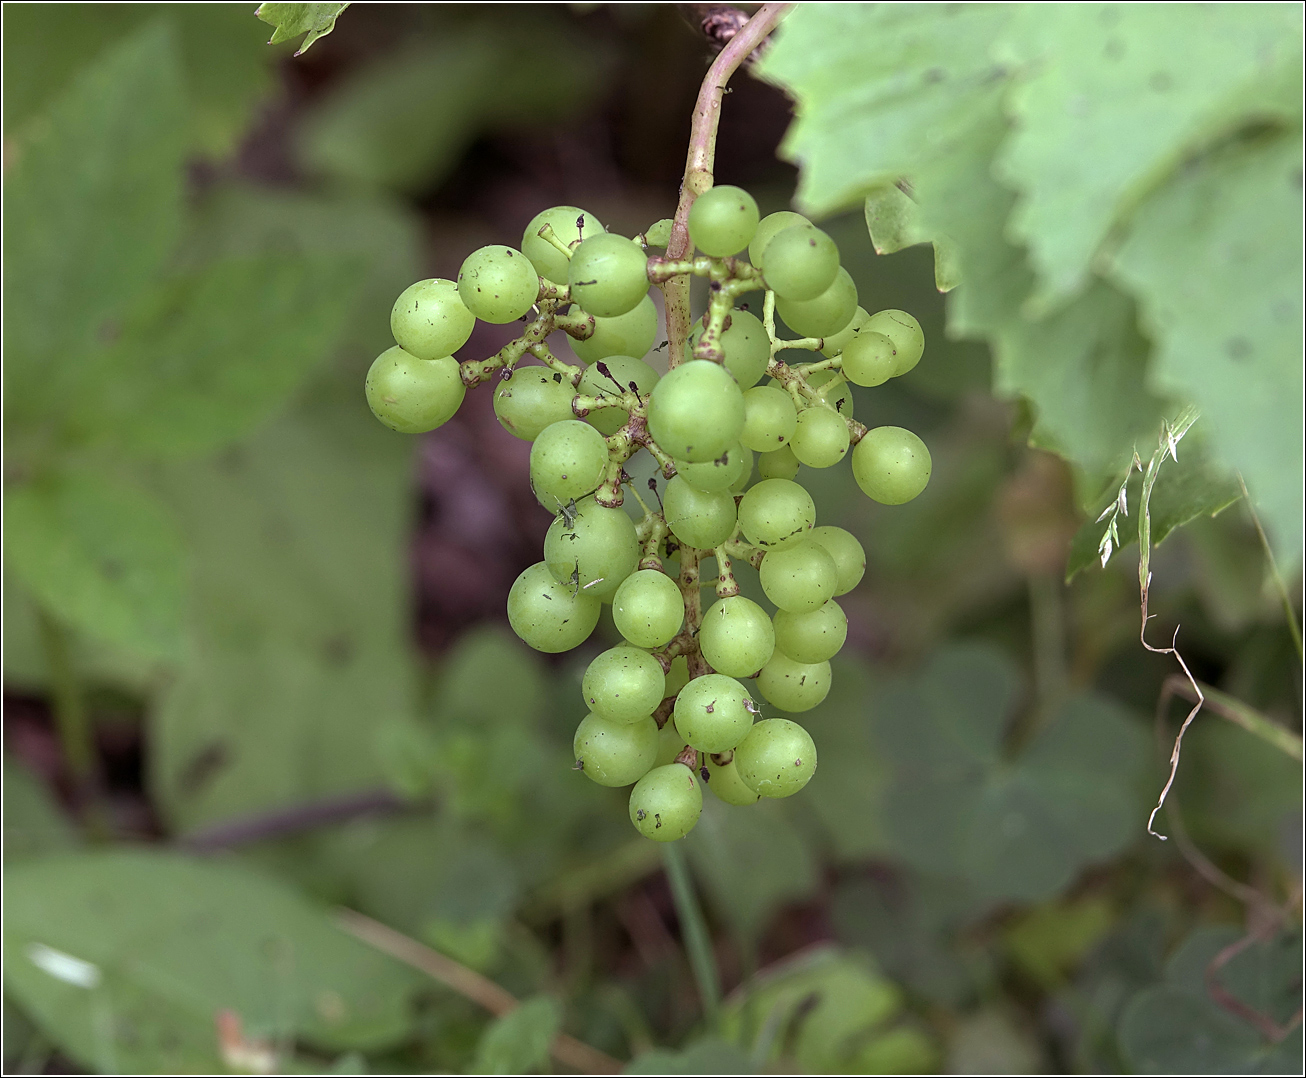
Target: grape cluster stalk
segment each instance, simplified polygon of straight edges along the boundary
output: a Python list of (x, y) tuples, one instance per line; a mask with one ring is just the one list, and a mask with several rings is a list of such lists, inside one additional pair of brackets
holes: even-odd
[[(511, 628), (528, 646), (552, 654), (576, 648), (593, 633), (605, 602), (625, 643), (597, 655), (583, 675), (584, 716), (573, 739), (577, 770), (602, 786), (630, 786), (629, 818), (641, 835), (664, 843), (686, 836), (700, 817), (704, 787), (732, 806), (795, 794), (812, 779), (817, 750), (805, 728), (788, 717), (763, 717), (764, 705), (795, 715), (819, 706), (831, 687), (831, 659), (845, 643), (848, 620), (836, 600), (857, 586), (865, 570), (864, 549), (848, 530), (818, 525), (814, 500), (796, 479), (800, 466), (830, 468), (849, 456), (857, 484), (874, 501), (899, 505), (921, 494), (931, 475), (930, 453), (917, 435), (892, 425), (868, 429), (854, 419), (849, 383), (873, 388), (916, 367), (925, 346), (919, 323), (905, 311), (865, 311), (832, 238), (798, 213), (783, 211), (761, 218), (754, 197), (736, 186), (714, 186), (699, 194), (688, 214), (690, 258), (649, 254), (671, 242), (673, 221), (661, 220), (633, 240), (607, 231), (593, 215), (573, 205), (547, 208), (527, 224), (520, 249), (490, 245), (468, 255), (456, 280), (420, 280), (398, 296), (390, 321), (396, 344), (375, 360), (366, 378), (367, 400), (377, 418), (396, 431), (421, 434), (450, 420), (470, 387), (496, 378), (493, 409), (508, 433), (531, 442), (530, 483), (539, 503), (554, 514), (540, 561), (519, 575), (506, 601)], [(689, 274), (708, 279), (710, 299), (686, 341), (673, 341), (666, 375), (646, 362), (659, 336), (659, 316), (648, 290)], [(524, 332), (487, 360), (455, 360), (478, 319), (499, 324), (523, 320)], [(658, 471), (643, 496), (625, 466), (640, 451), (652, 455)], [(740, 593), (736, 570), (755, 570), (774, 614)], [(581, 366), (557, 357), (546, 342), (557, 329), (566, 332)], [(781, 350), (809, 352), (809, 362), (782, 362)], [(762, 291), (761, 319), (741, 298)], [(778, 337), (776, 315), (801, 338)], [(716, 578), (701, 578), (707, 559), (715, 561)], [(715, 601), (703, 609), (704, 587), (714, 587)], [(628, 512), (627, 491), (640, 511)]]

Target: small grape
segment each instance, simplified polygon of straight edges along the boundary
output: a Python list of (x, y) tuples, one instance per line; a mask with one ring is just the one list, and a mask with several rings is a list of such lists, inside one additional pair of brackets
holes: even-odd
[(854, 339), (864, 324), (870, 316), (863, 307), (858, 306), (851, 321), (844, 328), (835, 334), (825, 336), (821, 353), (828, 358), (832, 358), (840, 354), (850, 341)]
[(730, 185), (720, 185), (712, 188), (697, 197), (691, 208), (688, 219), (688, 228), (691, 240), (700, 251), (712, 257), (727, 257), (746, 248), (756, 232), (759, 222), (759, 212), (756, 201), (746, 190)]
[(430, 360), (418, 359), (396, 345), (382, 353), (371, 365), (365, 381), (366, 398), (373, 413), (386, 426), (401, 433), (414, 434), (434, 430), (452, 418), (463, 401), (466, 388), (460, 377), (457, 361), (448, 356)]
[(673, 716), (676, 727), (687, 744), (703, 752), (724, 752), (735, 747), (747, 734), (753, 723), (753, 703), (744, 686), (734, 678), (715, 672), (693, 679), (681, 691), (676, 700)]
[(890, 309), (878, 312), (869, 319), (865, 328), (871, 331), (882, 333), (892, 341), (897, 354), (892, 377), (901, 376), (914, 368), (923, 354), (924, 344), (924, 335), (919, 323), (913, 316), (903, 311)]
[(778, 611), (773, 620), (777, 651), (799, 663), (812, 664), (824, 662), (834, 657), (842, 647), (846, 639), (848, 626), (846, 615), (832, 598), (817, 609), (799, 613), (783, 610)]
[(493, 407), (500, 424), (515, 437), (532, 441), (548, 426), (554, 423), (574, 418), (571, 403), (577, 392), (572, 384), (560, 374), (544, 367), (528, 366), (516, 368), (510, 378), (502, 380), (494, 394)]
[(778, 450), (761, 453), (757, 459), (757, 465), (758, 475), (763, 479), (792, 479), (798, 472), (800, 464), (789, 445), (786, 445)]
[(666, 685), (664, 699), (674, 697), (690, 680), (689, 676), (687, 658), (682, 655), (673, 660), (671, 667), (666, 676)]
[(838, 583), (834, 595), (840, 596), (852, 591), (862, 579), (866, 566), (866, 557), (863, 547), (854, 535), (842, 528), (827, 525), (813, 528), (810, 534), (810, 539), (824, 548), (834, 559), (838, 572)]
[(546, 224), (550, 225), (558, 240), (566, 246), (604, 231), (604, 227), (592, 214), (573, 206), (557, 206), (542, 211), (533, 218), (524, 231), (521, 250), (531, 261), (539, 275), (559, 285), (567, 281), (569, 259), (557, 247), (540, 237), (539, 231)]
[(782, 718), (773, 718), (757, 723), (735, 752), (733, 761), (740, 778), (746, 785), (764, 797), (786, 797), (798, 792), (811, 780), (817, 765), (816, 748), (809, 734), (798, 723)]
[(611, 233), (602, 233), (586, 239), (574, 250), (568, 269), (568, 283), (571, 289), (571, 297), (588, 313), (597, 317), (612, 318), (626, 314), (636, 308), (648, 292), (647, 259), (639, 245), (628, 239)]
[(581, 721), (574, 736), (573, 749), (578, 769), (594, 782), (607, 787), (625, 786), (637, 781), (655, 766), (659, 741), (658, 728), (651, 716), (643, 716), (632, 722), (615, 721), (591, 712)]
[(689, 833), (697, 822), (702, 810), (702, 794), (698, 778), (690, 768), (680, 763), (672, 763), (654, 768), (641, 778), (632, 791), (629, 804), (630, 819), (638, 831), (647, 838), (663, 842), (679, 840)]
[[(595, 327), (592, 336), (583, 340), (569, 338), (573, 352), (586, 364), (612, 356), (644, 357), (656, 342), (658, 327), (658, 313), (651, 297), (646, 294), (633, 309), (625, 314), (611, 318), (594, 317)], [(568, 313), (573, 316), (585, 315), (579, 307), (572, 306)]]
[(791, 211), (778, 211), (762, 218), (748, 248), (749, 262), (758, 269), (763, 269), (762, 258), (766, 247), (779, 232), (788, 228), (812, 224), (809, 220), (802, 215)]
[(737, 442), (727, 450), (723, 457), (716, 460), (698, 463), (676, 462), (678, 476), (697, 491), (713, 493), (730, 490), (743, 478), (747, 477), (746, 467), (751, 470), (751, 452)]
[(796, 428), (789, 444), (796, 457), (801, 463), (814, 468), (826, 468), (838, 463), (847, 453), (850, 446), (850, 433), (845, 419), (831, 410), (820, 405), (805, 408), (798, 414)]
[(804, 337), (819, 338), (835, 335), (850, 324), (857, 308), (857, 288), (845, 269), (839, 267), (832, 284), (823, 292), (811, 299), (802, 301), (781, 298), (777, 300), (776, 310), (791, 329)]
[(768, 453), (788, 443), (794, 432), (797, 421), (797, 409), (790, 395), (782, 389), (772, 386), (754, 386), (744, 394), (745, 417), (740, 439), (745, 446), (757, 452)]
[(652, 714), (663, 698), (665, 678), (661, 665), (649, 652), (629, 645), (622, 645), (600, 653), (588, 666), (583, 677), (582, 690), (585, 702), (594, 713), (618, 722), (634, 722)]
[(562, 506), (593, 492), (602, 481), (608, 462), (607, 444), (602, 434), (590, 425), (573, 419), (553, 423), (537, 436), (530, 452), (530, 479), (532, 488), (541, 503), (555, 512)]
[(749, 542), (765, 550), (778, 549), (801, 541), (814, 526), (816, 513), (814, 503), (809, 493), (797, 483), (783, 479), (767, 479), (756, 484), (745, 493), (738, 507), (738, 514), (742, 532)]
[[(762, 322), (748, 311), (736, 309), (728, 316), (728, 325), (718, 339), (724, 354), (724, 365), (735, 377), (741, 388), (745, 390), (755, 385), (765, 373), (770, 357), (770, 342)], [(701, 338), (704, 328), (703, 321), (697, 321), (686, 346), (686, 359), (692, 358), (692, 349)]]
[(570, 650), (584, 641), (597, 625), (602, 605), (598, 599), (582, 594), (568, 585), (559, 583), (544, 562), (539, 562), (523, 571), (512, 586), (508, 597), (507, 610), (511, 629), (529, 646), (541, 652), (558, 653)]
[(733, 376), (721, 365), (707, 361), (695, 360), (677, 366), (659, 381), (651, 393), (647, 419), (649, 431), (662, 449), (678, 460), (699, 463), (717, 459), (738, 441), (744, 422), (743, 394)]
[(468, 341), (475, 324), (475, 318), (460, 298), (457, 283), (444, 279), (430, 279), (414, 283), (402, 292), (393, 306), (390, 321), (392, 333), (397, 343), (409, 353), (420, 359), (432, 360), (451, 355)]
[(502, 245), (490, 245), (476, 250), (465, 259), (459, 272), (457, 286), (459, 295), (468, 310), (480, 320), (496, 324), (510, 323), (524, 316), (536, 302), (541, 284), (533, 264), (521, 252)]
[(668, 527), (677, 538), (687, 545), (704, 549), (711, 549), (727, 541), (734, 531), (736, 520), (736, 508), (733, 496), (728, 492), (709, 493), (697, 490), (678, 475), (668, 482), (663, 497), (664, 516)]
[(854, 478), (865, 494), (877, 502), (891, 505), (902, 504), (915, 498), (925, 489), (931, 474), (932, 463), (928, 449), (917, 435), (900, 427), (882, 426), (870, 430), (854, 448), (852, 466)]
[(836, 279), (840, 267), (839, 252), (834, 242), (826, 233), (807, 223), (782, 230), (771, 239), (763, 254), (763, 270), (767, 286), (776, 293), (777, 298), (795, 302), (815, 300), (829, 289)]
[(659, 732), (658, 751), (655, 766), (661, 766), (673, 763), (682, 750), (686, 747), (684, 739), (676, 729), (674, 723), (668, 720)]
[[(708, 756), (707, 765), (710, 778), (706, 785), (719, 799), (728, 804), (739, 806), (751, 805), (758, 801), (760, 795), (745, 784), (739, 775), (733, 759), (733, 753)], [(717, 755), (726, 760), (725, 764), (717, 762)]]
[(828, 661), (812, 664), (797, 662), (778, 650), (757, 676), (757, 687), (767, 701), (784, 711), (798, 713), (812, 709), (824, 700), (831, 686), (832, 672)]
[(703, 615), (699, 635), (699, 642), (704, 658), (717, 672), (733, 677), (750, 677), (763, 667), (771, 657), (774, 650), (774, 630), (770, 619), (759, 605), (743, 596), (734, 596), (717, 600)]
[[(579, 392), (586, 395), (615, 394), (628, 391), (632, 382), (642, 397), (647, 397), (660, 378), (657, 372), (642, 360), (625, 355), (614, 355), (596, 361), (583, 372), (578, 387)], [(610, 435), (620, 429), (629, 420), (629, 411), (614, 405), (592, 410), (587, 417), (588, 421), (603, 434)], [(600, 363), (607, 368), (609, 375), (602, 374), (597, 367)]]
[(544, 555), (546, 563), (558, 582), (580, 588), (581, 593), (603, 601), (611, 600), (622, 583), (634, 572), (639, 559), (640, 549), (634, 523), (624, 509), (599, 506), (592, 496), (577, 502), (575, 508), (559, 514), (549, 528), (544, 541)]
[(781, 549), (769, 551), (762, 560), (759, 572), (760, 581), (766, 597), (782, 611), (804, 612), (817, 609), (833, 597), (838, 581), (838, 570), (833, 558), (823, 547), (808, 540)]
[(740, 448), (743, 455), (743, 460), (738, 477), (730, 488), (731, 494), (741, 494), (748, 485), (753, 471), (754, 455), (753, 451), (741, 446)]
[(657, 648), (669, 643), (680, 630), (684, 615), (683, 597), (676, 582), (666, 574), (655, 569), (644, 569), (633, 573), (621, 582), (613, 598), (612, 604), (614, 621), (618, 630), (625, 639), (640, 647)]
[(875, 331), (864, 325), (861, 330), (844, 349), (842, 355), (842, 369), (846, 378), (853, 383), (868, 387), (881, 385), (894, 375), (898, 359), (893, 341), (882, 333)]

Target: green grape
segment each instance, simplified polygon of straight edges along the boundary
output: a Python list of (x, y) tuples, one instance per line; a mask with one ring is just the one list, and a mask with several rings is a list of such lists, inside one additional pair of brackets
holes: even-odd
[(574, 736), (573, 747), (577, 768), (593, 781), (607, 787), (625, 786), (637, 781), (655, 766), (659, 741), (659, 729), (651, 716), (645, 715), (632, 722), (612, 720), (591, 712), (581, 721)]
[(848, 382), (839, 372), (831, 370), (815, 371), (806, 377), (808, 385), (817, 392), (819, 400), (833, 409), (846, 420), (854, 417), (854, 402)]
[(830, 689), (832, 677), (831, 667), (828, 661), (812, 664), (798, 662), (777, 650), (757, 676), (757, 687), (767, 701), (784, 711), (798, 713), (812, 709), (824, 700)]
[(891, 309), (878, 312), (869, 319), (865, 328), (886, 335), (892, 342), (897, 354), (893, 373), (894, 377), (901, 376), (914, 368), (923, 354), (924, 344), (924, 335), (919, 323), (913, 316), (903, 311)]
[(699, 633), (699, 643), (704, 658), (717, 672), (733, 677), (751, 677), (765, 665), (774, 652), (774, 631), (770, 619), (759, 605), (743, 596), (734, 596), (717, 600), (704, 614)]
[(494, 394), (493, 407), (500, 424), (510, 433), (521, 439), (532, 441), (550, 424), (575, 418), (570, 404), (577, 393), (572, 384), (560, 374), (544, 367), (528, 366), (515, 368), (510, 377), (501, 381)]
[(536, 302), (540, 286), (539, 278), (532, 263), (521, 252), (502, 245), (490, 245), (476, 250), (465, 259), (459, 272), (457, 285), (459, 295), (468, 310), (480, 320), (496, 324), (506, 324), (522, 318)]
[(659, 732), (658, 751), (655, 766), (662, 766), (673, 763), (682, 750), (686, 747), (684, 739), (676, 729), (675, 724), (668, 719)]
[(575, 206), (555, 206), (538, 213), (525, 228), (520, 249), (531, 261), (539, 275), (559, 285), (567, 281), (569, 259), (553, 244), (540, 237), (539, 231), (546, 224), (550, 225), (558, 240), (565, 246), (603, 232), (605, 227), (591, 214)]
[[(613, 356), (643, 357), (655, 344), (658, 328), (658, 311), (651, 297), (646, 294), (633, 309), (625, 314), (611, 318), (594, 317), (595, 326), (593, 335), (583, 340), (569, 338), (573, 352), (585, 363), (592, 364), (597, 360)], [(585, 313), (578, 306), (572, 306), (567, 314), (582, 317)]]
[(759, 571), (761, 586), (768, 599), (783, 611), (803, 612), (817, 609), (834, 596), (838, 581), (838, 570), (833, 558), (822, 546), (807, 540), (782, 549), (770, 551), (763, 557)]
[[(646, 397), (657, 383), (660, 375), (643, 360), (624, 355), (613, 355), (597, 361), (585, 369), (578, 385), (579, 392), (587, 395), (612, 394), (628, 391), (632, 381), (641, 397)], [(628, 422), (629, 414), (626, 409), (612, 406), (592, 410), (587, 417), (588, 421), (604, 435), (613, 434)], [(609, 375), (602, 374), (598, 367), (600, 363), (607, 368)]]
[(656, 569), (641, 569), (627, 576), (617, 589), (612, 601), (613, 618), (617, 628), (623, 637), (631, 643), (643, 648), (659, 648), (670, 642), (680, 630), (684, 615), (683, 597), (677, 584), (670, 576)]
[(586, 423), (573, 419), (555, 422), (541, 432), (535, 440), (530, 453), (530, 479), (532, 488), (541, 504), (555, 512), (569, 503), (595, 491), (602, 481), (608, 462), (607, 444), (602, 433)]
[(812, 224), (809, 220), (802, 215), (791, 211), (778, 211), (762, 218), (748, 248), (749, 262), (755, 267), (763, 269), (762, 258), (766, 247), (779, 232), (792, 227)]
[(396, 345), (382, 353), (371, 365), (365, 380), (366, 398), (373, 413), (383, 424), (400, 433), (413, 434), (434, 430), (452, 418), (463, 401), (466, 388), (460, 377), (457, 361), (448, 356), (430, 360), (418, 359)]
[(776, 310), (791, 329), (804, 337), (819, 338), (835, 335), (849, 325), (857, 308), (857, 289), (848, 272), (840, 266), (832, 284), (815, 298), (803, 301), (777, 299)]
[(776, 639), (776, 651), (799, 663), (816, 664), (831, 659), (842, 647), (846, 639), (848, 626), (846, 615), (832, 598), (817, 609), (799, 613), (783, 610), (778, 611), (773, 620)]
[(799, 469), (799, 463), (790, 446), (786, 445), (772, 452), (762, 452), (757, 459), (757, 469), (760, 479), (792, 479), (797, 473)]
[(697, 197), (691, 208), (687, 222), (691, 240), (700, 251), (712, 257), (724, 257), (733, 255), (747, 247), (757, 230), (760, 216), (756, 201), (746, 190), (730, 185), (720, 185), (712, 188)]
[(763, 254), (763, 270), (767, 286), (776, 293), (777, 299), (796, 302), (816, 300), (834, 284), (840, 266), (839, 252), (833, 240), (823, 231), (808, 223), (782, 230), (771, 239)]
[(743, 457), (738, 477), (731, 485), (730, 490), (732, 494), (741, 494), (748, 485), (753, 471), (754, 455), (753, 451), (745, 447), (740, 446), (740, 450)]
[(792, 398), (785, 390), (772, 386), (754, 386), (744, 394), (745, 421), (739, 439), (747, 447), (757, 452), (768, 453), (788, 443), (794, 432), (797, 420), (797, 409)]
[(825, 336), (821, 353), (828, 358), (832, 358), (840, 354), (850, 341), (854, 339), (862, 326), (871, 317), (863, 307), (857, 306), (852, 320), (839, 333)]
[[(733, 759), (733, 753), (710, 755), (706, 764), (710, 778), (706, 785), (719, 799), (728, 804), (739, 806), (751, 805), (758, 801), (760, 795), (745, 784), (739, 775)], [(726, 760), (723, 764), (718, 762), (718, 756)]]
[(621, 316), (635, 309), (648, 292), (647, 259), (641, 247), (629, 239), (610, 233), (602, 233), (586, 239), (575, 249), (568, 268), (568, 283), (571, 289), (571, 297), (588, 313), (598, 317), (611, 318)]
[(665, 842), (678, 840), (688, 834), (698, 821), (702, 808), (702, 794), (698, 777), (690, 767), (680, 763), (672, 763), (651, 769), (632, 789), (629, 805), (630, 819), (638, 831), (647, 838)]
[(734, 498), (729, 492), (710, 493), (697, 490), (678, 475), (668, 482), (663, 497), (663, 507), (665, 520), (672, 533), (685, 545), (710, 550), (727, 541), (734, 531), (736, 520), (736, 508)]
[(796, 457), (801, 463), (814, 468), (825, 468), (836, 464), (844, 458), (850, 446), (850, 433), (844, 417), (829, 409), (818, 405), (805, 408), (798, 414), (796, 428), (790, 442), (790, 446)]
[(700, 463), (676, 462), (677, 473), (688, 485), (701, 492), (714, 493), (730, 490), (740, 481), (741, 475), (746, 476), (746, 467), (751, 469), (751, 452), (737, 442), (719, 459)]
[(815, 506), (810, 494), (800, 485), (790, 480), (776, 478), (764, 480), (756, 484), (745, 493), (738, 507), (738, 516), (743, 534), (750, 543), (765, 550), (779, 549), (798, 542), (805, 538), (815, 524)]
[(842, 528), (827, 525), (813, 528), (808, 538), (824, 548), (834, 559), (838, 572), (838, 583), (834, 595), (840, 596), (852, 591), (862, 579), (866, 566), (866, 559), (863, 547), (854, 535)]
[(864, 325), (861, 330), (842, 352), (842, 371), (849, 381), (865, 387), (874, 387), (882, 384), (895, 374), (897, 355), (892, 339)]
[(585, 702), (594, 713), (615, 721), (634, 722), (652, 714), (663, 698), (665, 678), (660, 662), (647, 651), (628, 645), (621, 645), (601, 653), (588, 666), (583, 677), (582, 690)]
[(798, 723), (782, 718), (773, 718), (757, 723), (735, 752), (733, 761), (741, 781), (764, 797), (786, 797), (798, 792), (811, 780), (817, 765), (816, 748), (809, 734)]
[[(747, 389), (755, 385), (765, 373), (770, 357), (770, 340), (761, 321), (747, 311), (736, 309), (728, 316), (728, 325), (719, 338), (724, 355), (724, 365), (731, 372), (742, 389)], [(703, 322), (698, 320), (686, 345), (686, 359), (692, 358), (692, 350), (701, 338), (704, 330)]]
[(745, 736), (753, 723), (755, 707), (744, 686), (732, 677), (716, 673), (694, 678), (682, 689), (676, 700), (673, 716), (676, 727), (687, 744), (703, 752), (718, 753), (733, 749)]
[(457, 283), (444, 279), (430, 279), (414, 283), (401, 293), (392, 308), (390, 322), (392, 333), (399, 346), (419, 359), (433, 360), (450, 355), (466, 343), (475, 325), (475, 318), (460, 299)]
[(546, 563), (558, 582), (580, 588), (581, 593), (603, 601), (611, 600), (621, 584), (634, 572), (640, 556), (640, 548), (634, 523), (624, 509), (599, 506), (593, 497), (587, 497), (556, 517), (546, 533), (543, 550)]
[(854, 448), (852, 466), (855, 480), (866, 495), (880, 503), (893, 505), (905, 503), (915, 498), (925, 489), (931, 475), (932, 463), (928, 449), (917, 435), (900, 427), (882, 426), (870, 430)]
[(738, 439), (744, 423), (743, 394), (733, 376), (721, 365), (707, 361), (693, 360), (676, 367), (660, 380), (651, 393), (647, 420), (650, 433), (661, 448), (677, 460), (700, 463), (720, 458)]
[(546, 563), (539, 562), (523, 571), (513, 584), (508, 597), (507, 610), (511, 629), (529, 646), (541, 652), (558, 653), (570, 650), (584, 641), (597, 625), (602, 605), (598, 599), (582, 594), (571, 586), (557, 582)]
[(673, 660), (671, 667), (666, 676), (666, 685), (664, 699), (674, 697), (689, 681), (688, 665), (686, 657), (682, 655)]

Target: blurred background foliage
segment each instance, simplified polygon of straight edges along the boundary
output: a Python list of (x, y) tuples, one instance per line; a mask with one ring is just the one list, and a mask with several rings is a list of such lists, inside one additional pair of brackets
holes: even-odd
[[(622, 798), (570, 771), (583, 665), (616, 637), (609, 618), (579, 653), (545, 660), (506, 632), (503, 600), (549, 523), (526, 488), (526, 446), (499, 428), (483, 390), (444, 429), (412, 441), (374, 422), (360, 392), (366, 366), (387, 344), (392, 298), (419, 276), (454, 276), (465, 253), (486, 242), (513, 244), (541, 206), (579, 203), (628, 236), (673, 211), (691, 105), (711, 50), (671, 5), (359, 5), (299, 59), (242, 5), (5, 5), (4, 1061), (7, 1072), (516, 1072), (542, 1068), (559, 1029), (644, 1072), (1288, 1072), (1300, 1069), (1301, 1030), (1279, 1037), (1300, 1005), (1301, 767), (1296, 761), (1207, 710), (1191, 729), (1159, 843), (1144, 833), (1181, 709), (1153, 717), (1174, 662), (1141, 649), (1134, 553), (1097, 568), (1094, 533), (1063, 586), (1071, 542), (1106, 483), (1027, 443), (1037, 415), (1027, 401), (995, 399), (987, 345), (949, 337), (928, 246), (876, 254), (861, 206), (825, 218), (868, 307), (914, 312), (930, 343), (912, 374), (857, 397), (858, 418), (917, 430), (935, 458), (932, 486), (911, 505), (884, 508), (858, 496), (847, 468), (807, 474), (823, 520), (855, 531), (869, 554), (830, 698), (808, 717), (823, 766), (803, 797), (741, 811), (712, 800), (685, 845), (728, 998), (714, 1027), (704, 1021), (658, 851), (628, 830)], [(1243, 501), (1178, 529), (1152, 556), (1155, 640), (1175, 631), (1196, 676), (1299, 731), (1301, 666), (1252, 520)], [(716, 176), (754, 191), (766, 211), (790, 205), (798, 174), (776, 156), (791, 110), (780, 91), (741, 72), (724, 107)], [(501, 1019), (337, 928), (332, 907), (355, 909), (489, 977), (526, 1005)], [(480, 324), (464, 354), (489, 354), (513, 331)]]

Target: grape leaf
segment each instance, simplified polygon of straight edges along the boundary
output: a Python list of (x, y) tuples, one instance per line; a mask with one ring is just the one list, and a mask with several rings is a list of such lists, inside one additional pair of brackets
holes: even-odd
[(333, 31), (337, 17), (348, 7), (350, 3), (261, 3), (255, 12), (258, 19), (274, 27), (274, 32), (268, 43), (275, 45), (291, 40), (302, 34), (307, 34), (295, 55), (300, 56), (319, 39)]
[(486, 1028), (477, 1045), (475, 1062), (471, 1071), (478, 1074), (523, 1074), (546, 1065), (550, 1046), (561, 1026), (562, 1008), (554, 998), (541, 995), (525, 1001), (515, 1009), (496, 1019)]
[(915, 201), (894, 183), (874, 189), (865, 199), (864, 209), (868, 230), (877, 254), (889, 254), (919, 243), (930, 242), (934, 250), (935, 282), (939, 292), (948, 292), (959, 283), (954, 246), (945, 237), (928, 234), (921, 226)]

